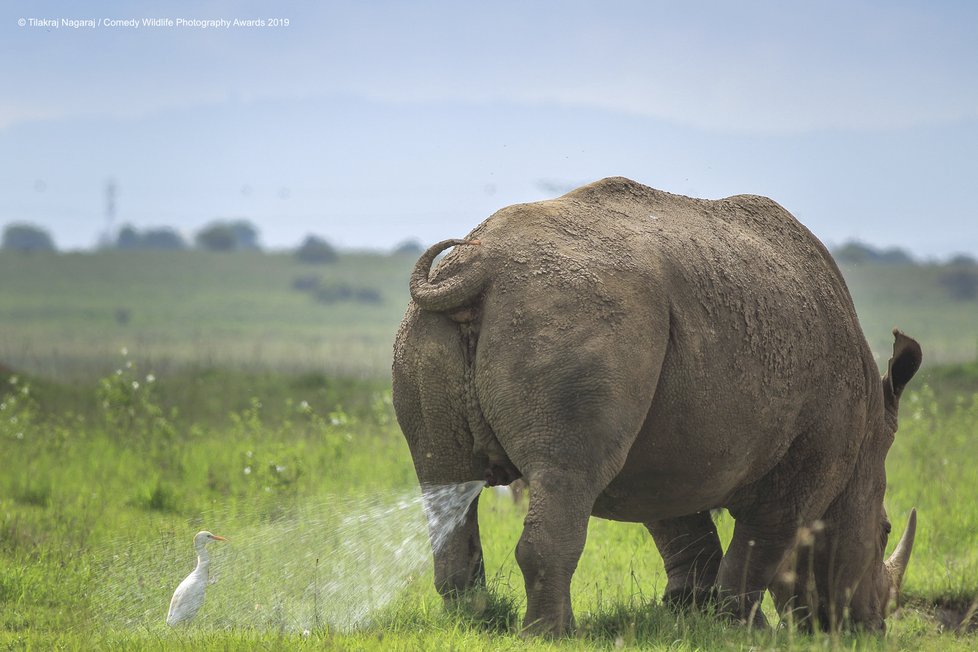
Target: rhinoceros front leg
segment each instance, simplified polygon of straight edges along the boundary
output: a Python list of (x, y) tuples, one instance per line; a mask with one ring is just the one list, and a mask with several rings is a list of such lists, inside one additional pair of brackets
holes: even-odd
[(723, 552), (715, 525), (708, 511), (675, 518), (650, 522), (645, 525), (652, 536), (665, 564), (668, 580), (663, 600), (667, 605), (682, 608), (703, 604), (713, 597)]
[(761, 602), (765, 591), (771, 584), (786, 554), (794, 541), (795, 527), (754, 526), (738, 521), (730, 544), (721, 562), (717, 582), (717, 590), (722, 609), (742, 622), (759, 628), (767, 626), (766, 620), (760, 610)]

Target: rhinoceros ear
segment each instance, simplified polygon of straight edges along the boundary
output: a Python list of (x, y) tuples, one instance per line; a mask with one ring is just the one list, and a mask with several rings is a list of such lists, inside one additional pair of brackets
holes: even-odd
[(919, 343), (895, 328), (893, 334), (895, 338), (893, 354), (888, 363), (887, 372), (883, 379), (884, 396), (887, 408), (895, 410), (899, 399), (906, 385), (920, 367), (922, 360), (922, 352)]

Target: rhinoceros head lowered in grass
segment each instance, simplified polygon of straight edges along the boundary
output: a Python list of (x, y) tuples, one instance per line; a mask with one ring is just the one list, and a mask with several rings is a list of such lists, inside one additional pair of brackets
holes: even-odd
[(883, 505), (886, 480), (884, 461), (897, 429), (898, 403), (905, 386), (919, 368), (922, 357), (919, 343), (895, 329), (894, 352), (882, 381), (882, 405), (879, 409), (879, 417), (858, 453), (858, 459), (850, 486), (828, 509), (822, 521), (799, 530), (797, 546), (783, 564), (779, 580), (772, 588), (782, 616), (794, 614), (805, 627), (819, 626), (826, 629), (833, 629), (847, 622), (869, 630), (882, 630), (885, 616), (894, 607), (913, 547), (916, 527), (916, 511), (912, 510), (901, 538), (886, 561), (884, 555), (892, 527)]

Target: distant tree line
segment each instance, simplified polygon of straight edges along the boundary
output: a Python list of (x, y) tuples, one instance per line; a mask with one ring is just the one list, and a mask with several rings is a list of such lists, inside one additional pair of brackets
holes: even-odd
[(260, 251), (257, 227), (246, 220), (240, 220), (216, 221), (204, 226), (195, 236), (195, 243), (199, 249), (214, 251)]
[[(978, 260), (968, 254), (958, 254), (939, 266), (940, 271), (936, 280), (949, 297), (956, 301), (970, 301), (978, 299)], [(832, 251), (833, 257), (842, 265), (918, 265), (917, 261), (905, 250), (898, 248), (879, 249), (860, 242), (850, 241)]]
[(916, 263), (914, 259), (906, 250), (896, 247), (881, 249), (856, 241), (850, 241), (832, 250), (832, 254), (836, 261), (842, 264), (887, 264), (908, 265)]
[(115, 248), (122, 250), (182, 250), (187, 248), (187, 244), (183, 237), (176, 231), (170, 227), (150, 228), (140, 231), (128, 224), (120, 229), (115, 242)]
[[(194, 245), (200, 250), (225, 252), (232, 251), (257, 251), (261, 249), (259, 242), (257, 228), (247, 220), (218, 220), (204, 226), (194, 235)], [(180, 233), (170, 227), (148, 228), (141, 231), (127, 224), (119, 230), (112, 248), (123, 250), (182, 250), (190, 248), (188, 243)]]
[[(193, 241), (196, 249), (215, 252), (261, 251), (258, 229), (248, 219), (214, 220), (196, 232)], [(960, 254), (939, 265), (925, 264), (939, 269), (937, 282), (950, 298), (959, 301), (978, 301), (978, 261), (971, 255)], [(153, 227), (142, 229), (126, 224), (120, 228), (109, 248), (130, 251), (163, 250), (175, 251), (189, 249), (189, 244), (179, 232), (169, 227)], [(833, 257), (843, 266), (880, 265), (921, 265), (910, 253), (898, 247), (878, 248), (856, 241), (850, 241), (832, 250)], [(0, 242), (0, 250), (28, 253), (57, 251), (55, 244), (47, 230), (31, 223), (16, 222), (5, 225)], [(369, 303), (378, 302), (380, 297), (368, 289), (321, 283), (317, 277), (300, 277), (294, 284), (294, 289), (312, 293), (323, 303), (354, 300)], [(324, 238), (309, 234), (293, 252), (298, 261), (312, 265), (328, 265), (337, 262), (340, 256), (336, 248)], [(392, 250), (392, 255), (416, 257), (424, 250), (417, 240), (406, 240)]]
[[(217, 252), (262, 251), (258, 228), (246, 219), (214, 220), (205, 225), (194, 234), (192, 241), (194, 247), (200, 250)], [(124, 224), (104, 248), (131, 251), (173, 251), (190, 249), (191, 245), (183, 235), (175, 229), (165, 226), (140, 229), (130, 224)], [(14, 222), (4, 227), (0, 249), (9, 251), (30, 252), (55, 252), (57, 248), (49, 232), (42, 227), (24, 222)], [(337, 249), (324, 238), (309, 234), (294, 251), (296, 258), (302, 262), (312, 264), (327, 264), (335, 262), (339, 257)], [(402, 242), (392, 250), (391, 254), (417, 256), (423, 251), (422, 245), (414, 239)]]
[[(857, 241), (849, 241), (840, 246), (833, 248), (831, 252), (834, 259), (841, 264), (878, 264), (901, 265), (916, 265), (922, 263), (906, 250), (898, 247), (884, 248), (879, 248)], [(978, 260), (974, 257), (967, 254), (957, 254), (946, 261), (943, 265), (949, 267), (957, 267), (978, 266)]]

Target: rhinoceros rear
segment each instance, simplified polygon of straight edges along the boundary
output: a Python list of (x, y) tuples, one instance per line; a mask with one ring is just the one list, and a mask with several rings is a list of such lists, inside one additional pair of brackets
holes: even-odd
[[(646, 523), (666, 558), (670, 595), (677, 600), (700, 593), (729, 596), (742, 618), (774, 582), (778, 567), (788, 558), (798, 523), (866, 522), (866, 532), (831, 537), (855, 579), (841, 590), (826, 567), (816, 580), (838, 610), (866, 623), (882, 622), (880, 598), (859, 594), (862, 576), (882, 568), (879, 530), (882, 526), (883, 460), (893, 434), (898, 394), (919, 365), (920, 349), (910, 338), (898, 339), (894, 352), (900, 373), (880, 379), (840, 272), (821, 243), (783, 208), (767, 198), (744, 195), (710, 202), (661, 192), (620, 177), (587, 185), (554, 200), (504, 207), (461, 240), (443, 242), (425, 253), (411, 278), (412, 298), (395, 345), (393, 400), (422, 484), (482, 479), (501, 484), (523, 476), (530, 485), (531, 507), (516, 554), (529, 586), (527, 624), (559, 632), (571, 624), (569, 581), (583, 545), (588, 515)], [(464, 592), (484, 577), (475, 506), (451, 549), (436, 555), (436, 582), (446, 598)], [(725, 557), (707, 510), (726, 506), (738, 523)], [(454, 248), (430, 274), (435, 253), (454, 244)], [(670, 541), (687, 538), (702, 543), (671, 551)], [(779, 587), (779, 602), (794, 600), (797, 589)]]

